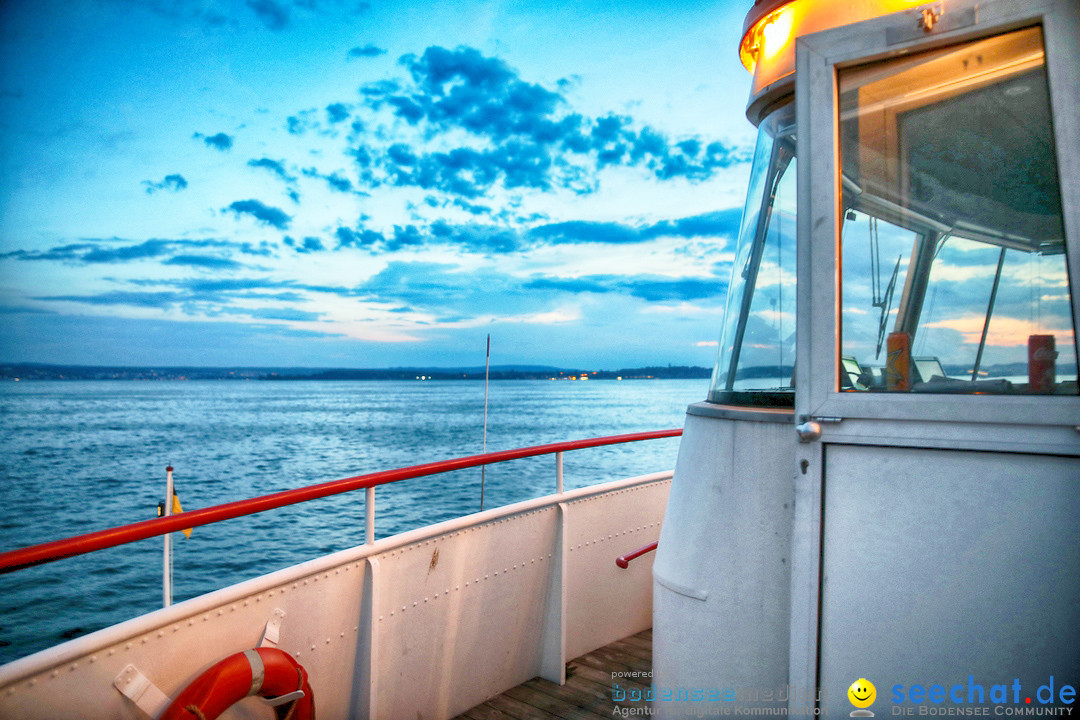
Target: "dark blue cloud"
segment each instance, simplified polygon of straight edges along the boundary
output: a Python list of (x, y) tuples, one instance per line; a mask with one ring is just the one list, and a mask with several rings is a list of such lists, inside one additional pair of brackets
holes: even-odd
[(235, 269), (244, 267), (243, 264), (230, 259), (218, 256), (202, 255), (175, 255), (162, 263), (166, 265), (173, 265), (204, 268), (211, 269)]
[(367, 194), (356, 190), (352, 181), (348, 178), (344, 176), (343, 171), (339, 170), (335, 171), (329, 175), (321, 173), (315, 168), (307, 168), (302, 170), (303, 176), (324, 180), (333, 191), (344, 193), (357, 193), (363, 195)]
[(309, 129), (309, 124), (307, 120), (299, 115), (294, 116), (290, 116), (286, 118), (286, 128), (289, 133), (295, 135), (301, 135)]
[(528, 231), (528, 237), (533, 240), (554, 244), (594, 243), (613, 244), (635, 244), (649, 241), (662, 237), (679, 237), (686, 238), (703, 237), (733, 239), (737, 236), (742, 210), (733, 208), (679, 219), (660, 221), (650, 225), (636, 226), (610, 222), (571, 221), (539, 225)]
[(178, 174), (171, 174), (166, 176), (161, 182), (143, 181), (143, 183), (146, 187), (146, 193), (151, 194), (159, 190), (169, 190), (175, 192), (182, 190), (188, 187), (188, 183), (182, 175)]
[(325, 178), (331, 188), (339, 192), (351, 192), (353, 188), (352, 182), (347, 178), (341, 175), (340, 171), (336, 171)]
[(222, 151), (226, 151), (230, 150), (233, 144), (233, 137), (221, 132), (211, 136), (207, 136), (201, 133), (194, 133), (192, 138), (201, 139), (209, 147)]
[(650, 302), (683, 301), (701, 300), (722, 297), (726, 292), (727, 281), (719, 278), (665, 278), (631, 277), (623, 279), (622, 289), (632, 295)]
[(246, 4), (255, 14), (258, 19), (269, 29), (273, 31), (278, 31), (284, 29), (289, 23), (289, 12), (288, 8), (273, 0), (248, 0)]
[(648, 233), (653, 236), (672, 236), (688, 238), (695, 237), (726, 237), (730, 239), (736, 238), (739, 231), (742, 212), (741, 208), (731, 208), (678, 219), (658, 222), (648, 228)]
[(499, 182), (506, 188), (526, 188), (547, 190), (552, 188), (552, 171), (554, 160), (551, 154), (535, 144), (516, 141), (510, 141), (490, 149), (480, 150), (466, 147), (456, 148), (447, 152), (435, 152), (417, 155), (404, 145), (396, 144), (389, 147), (383, 163), (388, 175), (387, 182), (394, 185), (419, 187), (426, 190), (435, 190), (470, 200), (483, 197)]
[(337, 249), (345, 247), (372, 248), (385, 244), (386, 238), (382, 233), (368, 229), (362, 228), (355, 229), (342, 226), (337, 228), (334, 234), (338, 241)]
[(327, 106), (326, 109), (328, 119), (331, 124), (336, 124), (347, 120), (350, 116), (350, 112), (348, 107), (341, 103), (334, 103)]
[(294, 248), (299, 253), (308, 253), (324, 251), (326, 249), (321, 239), (313, 236), (307, 236), (300, 242), (289, 236), (285, 236), (282, 241), (287, 245)]
[(489, 216), (493, 214), (492, 208), (488, 206), (469, 202), (460, 198), (454, 198), (451, 204), (475, 216)]
[(84, 296), (74, 295), (37, 296), (33, 299), (48, 301), (64, 301), (95, 305), (120, 305), (147, 308), (167, 309), (179, 303), (183, 298), (176, 293), (167, 291), (161, 292), (112, 291), (104, 293)]
[(115, 247), (97, 247), (80, 256), (79, 260), (85, 263), (115, 263), (157, 257), (169, 254), (176, 245), (175, 241), (157, 239), (153, 239), (134, 245)]
[(273, 173), (286, 182), (289, 183), (295, 182), (296, 178), (288, 173), (284, 165), (284, 161), (279, 161), (264, 157), (264, 158), (249, 160), (247, 164), (249, 167), (266, 169)]
[(486, 57), (473, 48), (462, 47), (452, 51), (439, 47), (429, 47), (420, 58), (406, 56), (400, 61), (409, 71), (420, 92), (414, 93), (408, 98), (397, 96), (397, 100), (412, 100), (412, 108), (402, 102), (398, 104), (399, 112), (407, 112), (411, 120), (418, 112), (431, 123), (444, 128), (463, 127), (476, 134), (490, 137), (498, 141), (514, 136), (525, 136), (540, 142), (555, 142), (567, 129), (566, 120), (572, 125), (577, 121), (574, 116), (556, 121), (553, 115), (562, 102), (561, 96), (538, 85), (522, 81), (513, 70), (499, 59)]
[(81, 261), (87, 252), (97, 249), (98, 245), (90, 243), (75, 243), (61, 246), (42, 251), (29, 251), (20, 249), (0, 254), (0, 259), (13, 259), (33, 261)]
[(449, 245), (470, 252), (478, 252), (488, 254), (510, 253), (523, 249), (524, 244), (519, 233), (510, 229), (498, 226), (469, 224), (451, 226), (443, 221), (431, 224), (431, 236), (440, 244)]
[(485, 56), (476, 49), (429, 47), (422, 56), (406, 55), (399, 60), (411, 75), (409, 85), (384, 81), (363, 86), (360, 91), (371, 109), (388, 108), (392, 115), (423, 130), (426, 137), (448, 137), (463, 131), (489, 142), (489, 147), (464, 146), (428, 153), (394, 144), (381, 150), (365, 146), (362, 166), (381, 168), (391, 184), (435, 190), (469, 200), (486, 195), (497, 183), (509, 188), (526, 188), (544, 191), (559, 188), (587, 194), (597, 188), (599, 170), (609, 166), (641, 167), (661, 181), (680, 179), (698, 183), (714, 176), (718, 171), (749, 159), (751, 149), (696, 137), (671, 139), (651, 126), (640, 127), (629, 117), (609, 114), (593, 120), (571, 111), (561, 93), (526, 81), (500, 59)]
[(292, 218), (279, 208), (266, 205), (257, 200), (251, 199), (231, 203), (226, 209), (231, 211), (238, 215), (249, 214), (261, 223), (283, 230), (287, 229)]
[(348, 51), (348, 58), (354, 58), (373, 57), (385, 54), (388, 51), (370, 43), (366, 45), (354, 47)]
[(676, 278), (648, 275), (593, 275), (573, 278), (538, 276), (527, 281), (524, 286), (527, 290), (548, 290), (575, 294), (584, 293), (618, 293), (639, 298), (651, 303), (674, 302), (684, 302), (714, 298), (718, 299), (726, 293), (727, 281), (718, 277), (708, 278)]
[(240, 243), (214, 239), (152, 239), (136, 243), (120, 244), (116, 238), (109, 241), (69, 244), (43, 251), (32, 251), (18, 250), (0, 255), (0, 259), (38, 260), (85, 264), (115, 264), (162, 258), (164, 264), (224, 269), (241, 267), (243, 265), (221, 254), (213, 255), (194, 253), (190, 251), (213, 249), (225, 254), (234, 253), (264, 257), (273, 256), (273, 247), (265, 241), (257, 245), (247, 242)]
[(548, 224), (533, 228), (528, 232), (531, 238), (554, 244), (565, 244), (587, 242), (614, 244), (628, 244), (644, 242), (647, 238), (640, 229), (618, 223), (608, 222), (569, 221)]
[[(741, 214), (738, 208), (639, 225), (610, 222), (572, 221), (536, 225), (525, 231), (501, 224), (451, 223), (445, 220), (436, 220), (426, 225), (396, 225), (389, 236), (371, 229), (339, 227), (334, 234), (338, 241), (337, 248), (352, 247), (391, 252), (405, 248), (447, 246), (471, 253), (502, 254), (522, 251), (540, 245), (556, 245), (588, 243), (618, 246), (640, 244), (663, 238), (706, 239), (714, 246), (722, 246), (733, 242), (737, 235)], [(440, 207), (438, 199), (430, 196), (424, 200), (429, 206)], [(490, 212), (479, 207), (477, 214)]]

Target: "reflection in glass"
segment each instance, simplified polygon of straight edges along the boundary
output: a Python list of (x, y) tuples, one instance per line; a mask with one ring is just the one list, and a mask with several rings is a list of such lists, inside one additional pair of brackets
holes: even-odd
[(1077, 364), (1060, 197), (1040, 28), (1028, 28), (984, 40), (842, 70), (838, 75), (844, 218), (841, 230), (841, 361), (837, 381), (841, 390), (991, 393), (1077, 393)]
[(793, 405), (793, 374), (795, 343), (795, 241), (796, 177), (794, 157), (794, 105), (788, 105), (764, 120), (760, 127), (727, 299), (717, 361), (708, 400), (715, 403), (785, 406)]

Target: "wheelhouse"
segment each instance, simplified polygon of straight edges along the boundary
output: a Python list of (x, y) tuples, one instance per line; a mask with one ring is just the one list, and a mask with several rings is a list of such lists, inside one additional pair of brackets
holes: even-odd
[[(722, 677), (734, 703), (796, 714), (848, 715), (847, 687), (864, 677), (879, 685), (876, 713), (915, 713), (912, 695), (888, 696), (884, 688), (1008, 676), (1032, 692), (1050, 676), (1080, 679), (1080, 452), (1076, 326), (1080, 318), (1080, 6), (1071, 1), (949, 0), (933, 3), (758, 0), (747, 17), (741, 54), (754, 79), (747, 114), (758, 134), (709, 399), (690, 406), (654, 570), (654, 677), (659, 687), (711, 687)], [(699, 711), (674, 700), (658, 704), (662, 715)]]

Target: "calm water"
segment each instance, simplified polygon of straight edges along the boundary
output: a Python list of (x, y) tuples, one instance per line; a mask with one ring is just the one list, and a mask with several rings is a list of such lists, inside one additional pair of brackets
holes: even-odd
[[(478, 382), (190, 382), (60, 381), (0, 383), (0, 551), (154, 517), (164, 491), (165, 467), (171, 464), (182, 503), (192, 509), (353, 475), (478, 453), (482, 449), (483, 385)], [(0, 662), (4, 662), (154, 609), (161, 606), (161, 537), (0, 576)], [(488, 451), (605, 435), (681, 427), (687, 405), (705, 398), (706, 380), (573, 381), (501, 381), (490, 384)], [(365, 524), (362, 491), (195, 529), (191, 539), (173, 534), (175, 602), (333, 551), (362, 543)], [(376, 534), (381, 537), (479, 510), (480, 468), (382, 486), (376, 493)], [(674, 467), (678, 439), (569, 452), (564, 457), (565, 485), (568, 489)], [(548, 456), (487, 467), (485, 507), (489, 508), (555, 492), (554, 458)]]

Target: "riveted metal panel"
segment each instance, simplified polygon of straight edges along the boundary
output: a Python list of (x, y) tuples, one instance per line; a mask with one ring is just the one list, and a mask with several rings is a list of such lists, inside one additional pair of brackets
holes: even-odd
[(573, 501), (566, 504), (566, 526), (567, 658), (574, 658), (652, 626), (652, 552), (633, 560), (625, 570), (616, 566), (615, 558), (658, 540), (670, 485), (669, 481), (627, 488), (604, 496)]
[[(73, 642), (71, 652), (54, 653), (57, 662), (26, 675), (0, 690), (0, 717), (56, 718), (146, 718), (139, 710), (113, 686), (113, 680), (130, 663), (168, 696), (173, 697), (188, 683), (225, 656), (258, 646), (267, 622), (278, 608), (285, 611), (277, 646), (293, 655), (307, 670), (313, 688), (351, 687), (364, 559), (354, 558), (327, 568), (300, 567), (308, 572), (286, 571), (252, 581), (147, 615)], [(273, 713), (256, 699), (245, 699), (233, 707), (222, 718), (273, 718)], [(315, 693), (320, 708), (331, 714), (347, 715), (349, 694)]]
[(377, 712), (378, 718), (411, 720), (454, 716), (502, 690), (539, 675), (548, 595), (558, 527), (558, 508), (549, 507), (488, 522), (391, 551), (380, 556), (380, 588), (373, 612), (378, 635)]

